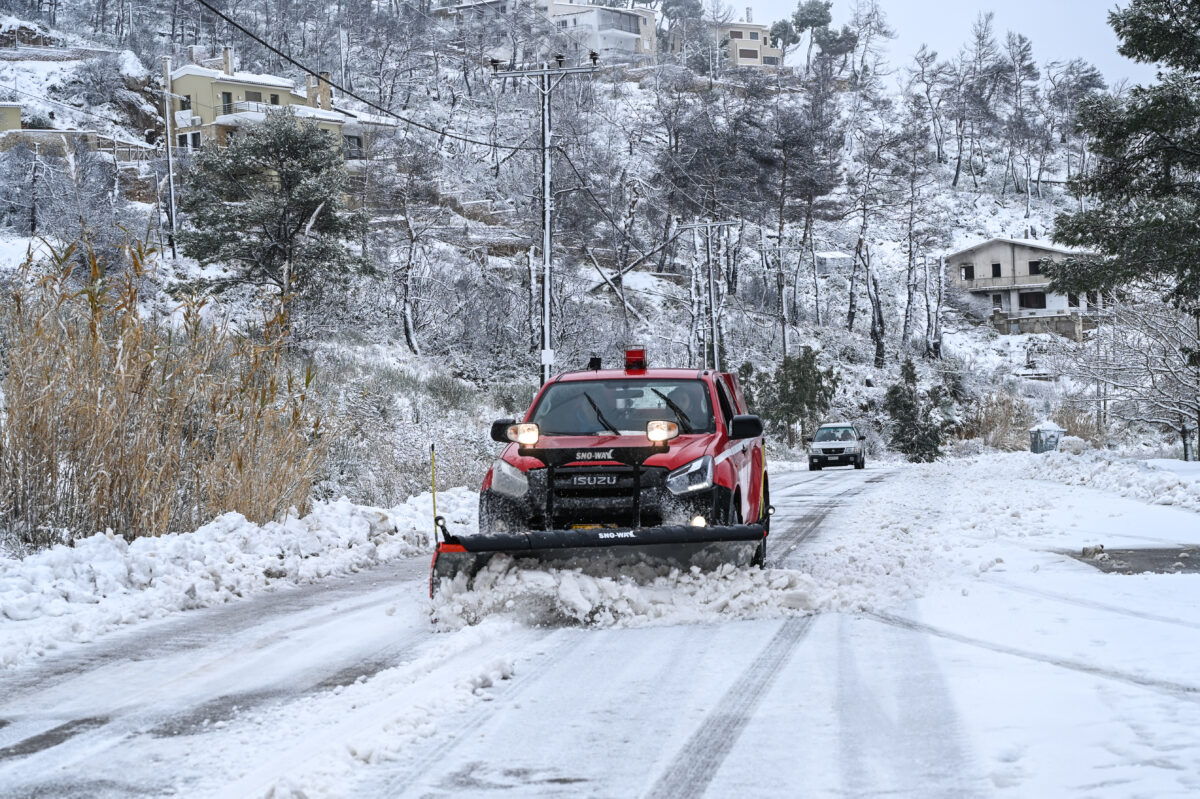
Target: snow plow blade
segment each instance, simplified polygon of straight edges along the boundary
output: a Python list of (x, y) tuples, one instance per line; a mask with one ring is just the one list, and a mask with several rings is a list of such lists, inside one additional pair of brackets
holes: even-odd
[(766, 533), (761, 524), (739, 525), (703, 527), (686, 525), (649, 527), (636, 529), (574, 529), (451, 536), (438, 544), (434, 554), (431, 575), (431, 595), (436, 594), (439, 584), (466, 573), (468, 587), (475, 576), (497, 555), (506, 555), (517, 560), (535, 561), (562, 568), (579, 568), (617, 574), (632, 566), (675, 567), (685, 571), (696, 565), (704, 570), (712, 570), (726, 564), (744, 568), (750, 566)]

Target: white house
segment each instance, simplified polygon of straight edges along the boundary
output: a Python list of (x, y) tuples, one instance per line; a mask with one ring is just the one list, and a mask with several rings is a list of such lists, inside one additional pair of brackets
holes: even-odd
[(1100, 310), (1102, 298), (1092, 291), (1084, 295), (1050, 292), (1047, 268), (1051, 262), (1071, 256), (1088, 255), (1085, 251), (1055, 245), (1034, 240), (996, 237), (946, 255), (946, 263), (950, 284), (962, 291), (972, 312), (981, 317), (989, 317), (993, 325), (1002, 333), (1030, 333), (1053, 332), (1080, 340), (1089, 312)]

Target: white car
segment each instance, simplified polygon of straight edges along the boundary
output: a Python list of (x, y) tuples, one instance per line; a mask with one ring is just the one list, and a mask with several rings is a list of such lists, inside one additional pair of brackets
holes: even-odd
[(848, 422), (835, 422), (821, 425), (811, 438), (807, 438), (808, 448), (809, 469), (816, 471), (828, 466), (852, 465), (857, 469), (863, 469), (865, 465), (865, 436), (861, 434), (854, 425)]

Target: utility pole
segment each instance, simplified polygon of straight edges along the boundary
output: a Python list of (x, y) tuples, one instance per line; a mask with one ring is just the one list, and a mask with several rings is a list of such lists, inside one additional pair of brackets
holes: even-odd
[(552, 347), (552, 303), (551, 262), (553, 201), (552, 188), (552, 144), (551, 105), (552, 93), (566, 75), (592, 73), (598, 65), (598, 53), (591, 51), (590, 56), (591, 66), (573, 67), (564, 67), (564, 55), (556, 54), (554, 66), (543, 62), (540, 67), (527, 69), (499, 70), (499, 61), (492, 58), (493, 77), (501, 79), (512, 78), (537, 79), (535, 84), (540, 95), (542, 240), (543, 282), (542, 300), (541, 379), (543, 384), (549, 382), (554, 361), (554, 351)]
[(685, 225), (679, 225), (678, 230), (703, 229), (705, 233), (707, 274), (708, 282), (708, 301), (710, 316), (710, 337), (712, 349), (712, 362), (714, 371), (720, 371), (720, 363), (716, 300), (715, 277), (712, 255), (711, 239), (713, 230), (740, 225), (738, 220), (718, 221), (708, 219), (702, 222), (695, 222)]
[(37, 213), (38, 207), (38, 187), (40, 156), (39, 143), (34, 141), (34, 157), (32, 166), (31, 183), (30, 224), (30, 236), (37, 236), (38, 230), (38, 217)]
[(163, 56), (164, 80), (164, 90), (163, 94), (165, 129), (165, 145), (167, 158), (169, 193), (169, 214), (170, 232), (169, 241), (173, 258), (177, 258), (176, 243), (176, 216), (175, 187), (173, 163), (171, 91), (171, 60), (170, 56)]

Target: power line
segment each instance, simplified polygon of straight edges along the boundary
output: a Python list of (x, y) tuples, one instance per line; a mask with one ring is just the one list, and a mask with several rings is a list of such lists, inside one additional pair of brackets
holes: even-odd
[(7, 90), (24, 95), (28, 97), (64, 107), (81, 114), (108, 122), (119, 127), (124, 127), (125, 124), (111, 118), (96, 114), (60, 101), (19, 89), (15, 87), (6, 87)]
[(540, 151), (542, 148), (519, 145), (509, 145), (479, 140), (437, 129), (396, 113), (345, 88), (316, 72), (270, 44), (218, 9), (205, 0), (194, 0), (199, 4), (251, 39), (297, 68), (336, 89), (343, 94), (357, 100), (374, 109), (412, 126), (444, 137), (482, 146), (518, 151)]

